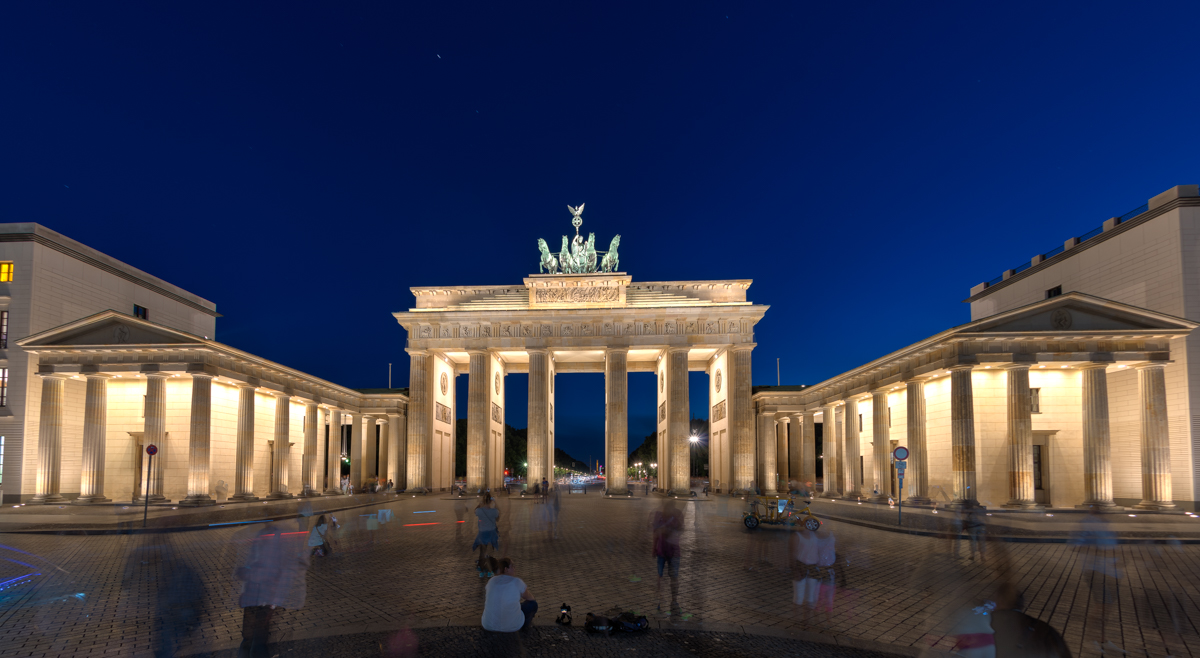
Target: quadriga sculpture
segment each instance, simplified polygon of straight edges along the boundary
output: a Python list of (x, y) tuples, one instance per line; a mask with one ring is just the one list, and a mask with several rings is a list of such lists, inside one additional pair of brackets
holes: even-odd
[(619, 271), (618, 252), (618, 248), (621, 237), (618, 233), (613, 239), (610, 245), (609, 251), (605, 254), (601, 263), (601, 270), (606, 273)]
[(539, 238), (537, 241), (541, 255), (539, 267), (539, 273), (544, 272), (551, 274), (557, 274), (559, 267), (559, 260), (549, 252), (548, 246), (544, 239)]
[(597, 253), (595, 249), (595, 234), (590, 232), (584, 250), (585, 270), (588, 274), (597, 272)]
[(562, 273), (573, 273), (573, 261), (569, 249), (567, 236), (562, 236), (562, 245), (559, 256), (559, 262)]

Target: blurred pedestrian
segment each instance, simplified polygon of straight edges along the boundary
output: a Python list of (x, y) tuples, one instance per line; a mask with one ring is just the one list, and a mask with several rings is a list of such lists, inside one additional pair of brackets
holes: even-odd
[(559, 516), (561, 509), (561, 495), (559, 487), (554, 487), (549, 497), (549, 504), (547, 505), (548, 517), (552, 539), (559, 539)]
[(1099, 641), (1093, 641), (1093, 647), (1103, 653), (1110, 650), (1113, 654), (1125, 653), (1113, 640), (1121, 640), (1121, 630), (1119, 626), (1109, 631), (1108, 616), (1109, 604), (1116, 602), (1117, 582), (1120, 576), (1117, 564), (1117, 535), (1098, 506), (1092, 504), (1080, 524), (1080, 530), (1075, 533), (1071, 541), (1083, 555), (1080, 561), (1082, 568), (1082, 581), (1091, 591), (1093, 602), (1098, 603), (1099, 623)]
[(1024, 601), (1022, 592), (1010, 582), (1005, 581), (1000, 587), (996, 597), (995, 609), (991, 614), (991, 620), (996, 658), (1070, 658), (1071, 653), (1062, 635), (1047, 623), (1022, 612)]
[(274, 615), (280, 610), (297, 610), (303, 607), (306, 595), (306, 575), (308, 564), (308, 549), (285, 534), (288, 529), (280, 522), (251, 527), (245, 534), (240, 533), (234, 537), (249, 538), (249, 549), (245, 561), (237, 570), (235, 575), (243, 584), (238, 606), (243, 608), (243, 639), (238, 654), (239, 658), (264, 658), (271, 655), (268, 650), (270, 624)]
[(817, 603), (820, 588), (822, 572), (818, 566), (818, 547), (816, 534), (799, 523), (790, 538), (790, 553), (793, 565), (793, 603), (801, 607), (803, 621), (808, 622)]
[(969, 544), (969, 559), (974, 562), (977, 552), (981, 562), (986, 560), (986, 527), (984, 514), (980, 506), (976, 504), (969, 504), (963, 511), (963, 527), (967, 535)]
[(653, 548), (653, 554), (657, 562), (658, 579), (655, 594), (658, 608), (661, 612), (661, 591), (665, 567), (670, 581), (671, 611), (678, 611), (678, 583), (680, 556), (680, 536), (683, 524), (681, 513), (673, 499), (668, 498), (663, 501), (662, 509), (654, 514), (651, 521)]
[(494, 570), (489, 568), (489, 564), (487, 560), (489, 547), (493, 550), (498, 550), (499, 541), (498, 530), (498, 523), (500, 516), (500, 512), (490, 492), (485, 492), (482, 497), (474, 512), (477, 519), (477, 536), (471, 549), (479, 548), (479, 558), (477, 562), (478, 577), (489, 577), (494, 574)]
[(164, 535), (147, 535), (144, 543), (129, 554), (122, 579), (122, 589), (136, 590), (139, 595), (148, 591), (153, 598), (155, 613), (152, 618), (150, 628), (155, 658), (174, 657), (183, 640), (200, 625), (205, 599), (203, 584), (196, 570), (175, 552), (168, 537)]
[(309, 533), (307, 545), (311, 548), (311, 556), (318, 557), (329, 556), (332, 552), (328, 538), (329, 526), (325, 514), (318, 517), (316, 524)]

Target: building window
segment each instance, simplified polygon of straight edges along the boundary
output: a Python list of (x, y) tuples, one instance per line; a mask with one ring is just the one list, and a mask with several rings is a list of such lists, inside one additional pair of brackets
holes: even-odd
[(5, 310), (0, 312), (0, 349), (7, 349), (7, 341), (9, 317), (9, 311)]
[(136, 317), (144, 320), (148, 320), (148, 309), (144, 307), (138, 305), (134, 305), (134, 309), (133, 314)]
[(7, 392), (8, 372), (8, 368), (0, 368), (0, 407), (7, 407)]
[(1062, 289), (1061, 285), (1059, 285), (1047, 290), (1045, 294), (1045, 298), (1047, 299), (1058, 296), (1062, 294)]
[(1030, 399), (1031, 413), (1040, 414), (1040, 388), (1030, 388)]
[(861, 414), (858, 414), (858, 431), (861, 433), (863, 430), (863, 414), (859, 413)]
[(0, 486), (4, 485), (3, 484), (3, 474), (4, 452), (4, 448), (5, 440), (3, 436), (0, 436)]
[(891, 428), (892, 426), (892, 409), (889, 405), (888, 410), (888, 427)]
[(0, 282), (9, 282), (13, 281), (14, 263), (10, 261), (8, 262), (0, 262)]

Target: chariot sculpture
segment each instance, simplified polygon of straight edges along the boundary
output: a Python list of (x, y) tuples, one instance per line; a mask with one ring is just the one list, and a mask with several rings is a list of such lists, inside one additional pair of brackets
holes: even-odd
[(576, 230), (574, 238), (569, 240), (568, 236), (562, 236), (562, 244), (557, 256), (550, 252), (548, 245), (544, 239), (538, 238), (538, 247), (540, 252), (539, 273), (559, 274), (581, 274), (601, 272), (608, 273), (618, 271), (619, 264), (617, 251), (620, 240), (619, 234), (613, 238), (608, 251), (597, 251), (595, 247), (595, 233), (589, 233), (586, 241), (579, 232), (582, 221), (581, 215), (585, 204), (581, 204), (577, 207), (567, 206), (573, 216), (572, 223)]

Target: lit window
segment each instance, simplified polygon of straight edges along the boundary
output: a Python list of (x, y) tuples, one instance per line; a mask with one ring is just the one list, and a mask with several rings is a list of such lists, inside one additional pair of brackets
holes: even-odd
[(8, 328), (9, 318), (9, 311), (5, 310), (0, 312), (0, 349), (7, 349)]
[(8, 368), (0, 368), (0, 407), (7, 407), (7, 392), (8, 372)]
[(1031, 388), (1030, 391), (1031, 413), (1040, 414), (1040, 388)]
[(139, 305), (135, 305), (133, 315), (138, 318), (145, 320), (148, 320), (148, 309)]
[(6, 262), (0, 262), (0, 282), (9, 282), (13, 281), (14, 263), (10, 261)]

